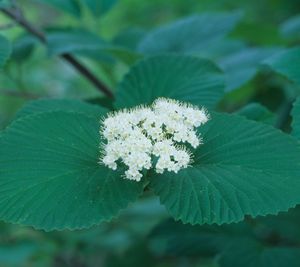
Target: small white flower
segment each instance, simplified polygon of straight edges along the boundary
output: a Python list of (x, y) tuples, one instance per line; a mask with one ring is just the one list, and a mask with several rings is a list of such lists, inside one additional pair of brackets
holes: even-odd
[(128, 168), (125, 172), (125, 177), (130, 180), (141, 181), (143, 170), (148, 170), (153, 167), (157, 173), (162, 173), (167, 170), (176, 173), (182, 169), (187, 168), (191, 160), (191, 154), (183, 145), (189, 143), (193, 148), (197, 148), (202, 142), (202, 138), (196, 133), (196, 128), (206, 123), (209, 119), (208, 113), (203, 109), (171, 99), (159, 98), (149, 107), (141, 106), (134, 109), (113, 113), (104, 120), (102, 125), (101, 134), (107, 141), (104, 147), (104, 154), (101, 160), (102, 164), (116, 171), (118, 164), (124, 164)]

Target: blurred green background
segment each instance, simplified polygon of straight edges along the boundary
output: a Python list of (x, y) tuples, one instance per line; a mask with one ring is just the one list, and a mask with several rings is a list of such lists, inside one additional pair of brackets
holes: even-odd
[[(271, 49), (279, 49), (294, 46), (300, 43), (300, 2), (296, 0), (221, 0), (217, 1), (209, 0), (129, 0), (111, 1), (111, 8), (105, 13), (98, 12), (94, 13), (78, 1), (81, 12), (64, 7), (60, 8), (45, 0), (21, 0), (16, 2), (33, 25), (50, 32), (59, 28), (69, 31), (74, 28), (91, 32), (108, 42), (118, 43), (134, 50), (136, 43), (149, 30), (182, 17), (210, 12), (236, 12), (241, 14), (241, 20), (232, 32), (227, 36), (223, 46), (209, 53), (211, 58), (218, 60), (238, 77), (242, 77), (245, 81), (228, 92), (219, 105), (220, 111), (233, 112), (252, 102), (259, 102), (271, 111), (263, 111), (263, 121), (276, 119), (276, 125), (289, 132), (289, 119), (287, 115), (291, 102), (298, 94), (299, 88), (267, 69), (259, 67), (258, 61), (268, 56)], [(110, 222), (86, 230), (55, 232), (46, 233), (32, 228), (1, 223), (0, 228), (0, 266), (70, 266), (74, 267), (97, 266), (173, 266), (184, 267), (192, 266), (207, 267), (218, 266), (219, 243), (227, 242), (234, 233), (241, 237), (254, 234), (269, 244), (276, 244), (277, 240), (268, 240), (265, 236), (271, 232), (271, 237), (276, 239), (277, 230), (286, 237), (292, 236), (293, 242), (299, 242), (300, 236), (300, 217), (297, 209), (274, 222), (272, 217), (261, 220), (248, 220), (248, 225), (254, 225), (255, 230), (248, 230), (243, 223), (236, 226), (234, 230), (219, 228), (183, 226), (168, 220), (168, 215), (156, 198), (146, 194), (138, 203), (132, 205), (117, 218)], [(0, 33), (13, 42), (14, 49), (11, 58), (0, 74), (0, 129), (4, 128), (14, 117), (17, 111), (28, 101), (38, 98), (46, 97), (83, 99), (95, 103), (109, 104), (107, 99), (71, 67), (59, 58), (49, 55), (49, 51), (3, 14), (0, 14)], [(128, 64), (104, 54), (100, 54), (98, 59), (91, 56), (80, 56), (80, 60), (88, 66), (108, 85), (115, 90), (117, 84), (129, 68)], [(231, 43), (230, 52), (226, 51), (227, 41)], [(232, 56), (237, 51), (241, 51), (239, 55)], [(220, 232), (221, 237), (215, 233)]]

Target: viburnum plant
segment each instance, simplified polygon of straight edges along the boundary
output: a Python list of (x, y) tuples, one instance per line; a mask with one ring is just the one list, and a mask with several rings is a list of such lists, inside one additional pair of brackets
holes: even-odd
[(272, 214), (287, 210), (300, 202), (300, 147), (296, 139), (268, 125), (248, 120), (241, 116), (214, 112), (216, 105), (223, 95), (224, 79), (222, 72), (211, 61), (188, 55), (157, 55), (142, 60), (134, 65), (118, 86), (113, 113), (102, 107), (75, 100), (39, 100), (29, 103), (17, 114), (17, 118), (0, 136), (0, 218), (6, 221), (28, 225), (47, 230), (84, 228), (110, 220), (131, 202), (135, 201), (146, 189), (159, 196), (161, 202), (175, 219), (189, 224), (220, 224), (240, 221), (247, 215), (254, 216)]
[[(59, 56), (76, 69), (106, 95), (103, 106), (77, 100), (65, 99), (45, 99), (29, 102), (18, 113), (15, 119), (0, 135), (0, 220), (26, 225), (45, 230), (81, 229), (112, 220), (123, 209), (146, 193), (157, 195), (173, 219), (190, 224), (223, 224), (242, 221), (246, 216), (253, 217), (286, 211), (300, 203), (300, 184), (299, 107), (299, 100), (293, 109), (292, 136), (273, 127), (265, 117), (259, 122), (254, 121), (260, 113), (261, 107), (247, 106), (237, 114), (223, 113), (220, 104), (227, 94), (255, 76), (252, 67), (237, 67), (238, 71), (231, 75), (232, 59), (217, 59), (215, 64), (211, 59), (217, 43), (231, 30), (240, 18), (240, 14), (196, 15), (145, 33), (132, 52), (116, 43), (109, 44), (83, 31), (51, 31), (45, 35), (27, 23), (25, 18), (1, 3), (0, 9), (32, 33), (48, 48), (49, 54)], [(76, 59), (73, 54), (103, 60), (103, 55), (117, 58), (128, 65), (128, 72), (112, 92), (89, 69)], [(299, 68), (294, 68), (290, 61), (299, 58), (299, 48), (279, 52), (262, 63), (292, 80), (299, 82)], [(11, 51), (9, 43), (4, 37), (0, 37), (0, 67), (4, 65)], [(254, 51), (249, 48), (248, 55), (270, 55), (270, 50)], [(58, 40), (69, 40), (70, 46)], [(225, 47), (233, 44), (228, 42)]]

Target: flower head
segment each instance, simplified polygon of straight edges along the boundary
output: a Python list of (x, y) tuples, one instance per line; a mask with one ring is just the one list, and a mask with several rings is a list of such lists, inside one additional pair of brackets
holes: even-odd
[(151, 106), (147, 107), (142, 106), (134, 109), (120, 111), (109, 115), (103, 122), (101, 130), (101, 134), (106, 140), (104, 147), (103, 156), (100, 161), (111, 169), (116, 170), (119, 164), (123, 164), (128, 168), (125, 172), (125, 178), (138, 181), (142, 178), (142, 171), (154, 167), (157, 173), (162, 173), (165, 171), (171, 171), (177, 173), (180, 169), (187, 168), (191, 160), (191, 152), (183, 145), (190, 144), (193, 148), (197, 148), (202, 142), (202, 138), (196, 133), (196, 129), (207, 122), (209, 118), (208, 114), (204, 108), (200, 108), (188, 104), (173, 100), (164, 98), (159, 98)]

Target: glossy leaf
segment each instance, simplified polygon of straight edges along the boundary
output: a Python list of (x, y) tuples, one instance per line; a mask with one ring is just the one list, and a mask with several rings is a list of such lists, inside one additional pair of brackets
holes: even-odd
[(236, 52), (232, 53), (227, 56), (217, 61), (219, 65), (225, 73), (226, 85), (225, 91), (231, 91), (239, 88), (243, 85), (250, 81), (256, 74), (260, 68), (260, 63), (271, 56), (275, 53), (278, 52), (279, 48), (246, 48)]
[(182, 19), (155, 29), (145, 36), (141, 41), (138, 48), (140, 52), (153, 54), (154, 53), (172, 52), (175, 53), (194, 53), (203, 50), (221, 39), (233, 29), (241, 17), (240, 13), (225, 14), (219, 13), (214, 14), (210, 14), (196, 15)]
[(142, 104), (149, 104), (159, 97), (168, 97), (192, 103), (198, 105), (203, 105), (208, 108), (213, 108), (222, 96), (224, 86), (222, 73), (213, 63), (207, 60), (189, 56), (166, 56), (155, 56), (141, 61), (133, 67), (121, 83), (117, 91), (115, 107), (119, 108), (132, 107)]
[(214, 223), (221, 224), (241, 221), (246, 214), (254, 217), (260, 215), (275, 214), (293, 207), (300, 202), (299, 192), (300, 188), (300, 183), (298, 178), (300, 174), (300, 148), (298, 143), (291, 137), (269, 126), (244, 119), (239, 116), (214, 114), (211, 120), (201, 130), (204, 142), (195, 152), (194, 161), (191, 167), (180, 171), (177, 175), (166, 172), (161, 175), (156, 174), (151, 177), (150, 184), (154, 191), (175, 219), (187, 223), (195, 224)]
[(89, 227), (104, 221), (110, 221), (123, 208), (127, 206), (129, 202), (136, 200), (142, 189), (142, 184), (126, 180), (121, 177), (122, 171), (112, 171), (99, 164), (100, 149), (99, 122), (94, 118), (81, 114), (58, 111), (56, 112), (40, 113), (19, 119), (8, 128), (0, 138), (0, 219), (10, 222), (28, 225), (47, 230), (60, 229), (73, 229)]
[(290, 80), (299, 84), (300, 84), (300, 67), (299, 69), (300, 63), (300, 47), (296, 47), (294, 48), (288, 49), (277, 54), (265, 61), (265, 64), (269, 65), (274, 71), (279, 73), (286, 77)]

